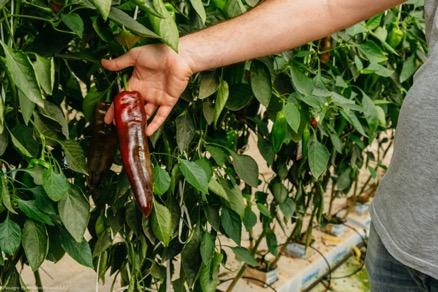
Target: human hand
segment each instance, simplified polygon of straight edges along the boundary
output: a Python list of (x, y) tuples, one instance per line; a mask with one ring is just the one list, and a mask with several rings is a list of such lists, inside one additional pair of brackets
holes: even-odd
[[(147, 126), (146, 133), (150, 137), (163, 123), (166, 119), (187, 85), (190, 77), (193, 73), (190, 67), (188, 59), (178, 54), (166, 46), (161, 44), (153, 44), (134, 48), (123, 55), (111, 60), (102, 60), (101, 63), (104, 68), (111, 71), (118, 71), (130, 67), (134, 67), (134, 70), (129, 80), (128, 85), (129, 90), (140, 92), (145, 101), (145, 110), (149, 119), (156, 111), (156, 113), (151, 123)], [(114, 116), (113, 104), (105, 115), (105, 123), (112, 123)]]

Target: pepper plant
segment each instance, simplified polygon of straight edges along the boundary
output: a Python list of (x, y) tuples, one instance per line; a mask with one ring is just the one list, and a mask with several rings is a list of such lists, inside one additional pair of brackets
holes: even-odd
[[(196, 74), (163, 127), (150, 138), (154, 180), (154, 212), (147, 220), (136, 207), (128, 180), (117, 150), (111, 169), (106, 171), (98, 185), (91, 188), (86, 158), (95, 144), (92, 129), (96, 105), (103, 101), (110, 102), (121, 86), (120, 74), (106, 72), (100, 67), (99, 59), (120, 55), (134, 46), (162, 42), (177, 50), (179, 36), (239, 15), (257, 5), (258, 0), (170, 0), (0, 0), (0, 96), (0, 167), (1, 171), (0, 238), (0, 286), (27, 288), (16, 267), (28, 264), (34, 272), (37, 286), (42, 286), (38, 270), (45, 260), (58, 262), (66, 253), (81, 264), (94, 269), (103, 282), (108, 271), (127, 291), (142, 291), (148, 288), (163, 290), (171, 286), (177, 291), (214, 291), (219, 282), (218, 272), (235, 255), (243, 266), (236, 272), (232, 287), (248, 265), (256, 267), (262, 264), (255, 257), (262, 241), (266, 242), (270, 253), (278, 258), (285, 243), (277, 239), (275, 226), (294, 228), (288, 239), (310, 243), (313, 226), (331, 219), (323, 200), (330, 185), (334, 196), (355, 189), (354, 196), (358, 195), (357, 178), (365, 163), (372, 175), (384, 165), (366, 148), (376, 140), (384, 143), (382, 134), (394, 129), (401, 104), (415, 71), (425, 58), (426, 46), (424, 39), (421, 1), (409, 1), (400, 8), (394, 9), (332, 36), (285, 53)], [(257, 162), (245, 153), (250, 135), (254, 135), (261, 154), (275, 174), (271, 177), (260, 177)], [(302, 226), (306, 214), (312, 217), (308, 226)], [(113, 150), (102, 147), (111, 156)], [(226, 237), (233, 244), (223, 244)]]

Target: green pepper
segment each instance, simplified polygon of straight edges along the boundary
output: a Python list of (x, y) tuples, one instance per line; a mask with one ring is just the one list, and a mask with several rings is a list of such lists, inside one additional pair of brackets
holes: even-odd
[(303, 153), (304, 157), (307, 157), (308, 151), (308, 147), (310, 139), (310, 131), (308, 127), (306, 126), (304, 129), (303, 133), (302, 146)]
[(401, 28), (397, 25), (394, 25), (393, 29), (392, 29), (388, 35), (387, 42), (391, 47), (396, 48), (399, 46), (402, 41), (404, 37), (404, 31), (400, 29)]
[(29, 163), (28, 168), (32, 168), (38, 165), (43, 167), (47, 169), (50, 168), (50, 164), (44, 160), (42, 159), (38, 159), (32, 158), (34, 159), (31, 159)]
[(287, 130), (288, 125), (287, 122), (285, 115), (283, 111), (279, 111), (276, 116), (273, 126), (271, 134), (271, 138), (274, 151), (277, 153), (279, 152), (285, 140), (287, 133), (288, 128)]

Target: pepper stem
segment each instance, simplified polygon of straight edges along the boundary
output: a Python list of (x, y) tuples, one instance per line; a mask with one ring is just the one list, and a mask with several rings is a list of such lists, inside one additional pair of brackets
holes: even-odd
[(128, 82), (127, 75), (125, 74), (122, 75), (122, 80), (123, 86), (125, 91), (128, 91), (129, 90), (128, 86)]

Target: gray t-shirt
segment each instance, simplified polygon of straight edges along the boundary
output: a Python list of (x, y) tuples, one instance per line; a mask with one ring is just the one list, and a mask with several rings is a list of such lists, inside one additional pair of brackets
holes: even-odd
[(415, 75), (413, 86), (408, 93), (401, 110), (396, 135), (394, 147), (394, 154), (388, 170), (381, 182), (371, 208), (371, 214), (374, 225), (385, 246), (394, 257), (405, 265), (438, 279), (438, 48), (436, 44), (438, 40), (438, 0), (425, 0), (426, 33), (429, 46), (429, 58)]

